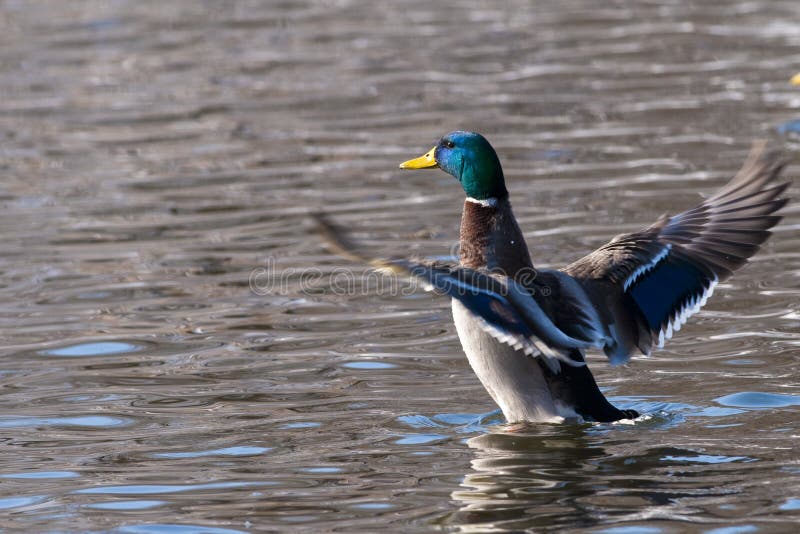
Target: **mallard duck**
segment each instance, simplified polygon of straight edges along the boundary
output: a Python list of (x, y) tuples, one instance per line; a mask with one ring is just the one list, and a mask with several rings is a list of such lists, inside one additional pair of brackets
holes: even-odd
[(479, 133), (456, 131), (443, 136), (434, 147), (422, 156), (399, 164), (402, 169), (439, 168), (457, 179), (466, 194), (460, 228), (460, 263), (456, 265), (409, 260), (372, 260), (323, 218), (318, 219), (326, 238), (340, 254), (422, 280), (427, 287), (452, 298), (452, 311), (456, 329), (470, 365), (508, 422), (561, 422), (568, 418), (607, 422), (639, 417), (637, 411), (615, 408), (601, 393), (584, 357), (586, 350), (601, 349), (613, 364), (626, 363), (636, 351), (649, 356), (654, 347), (660, 347), (704, 305), (718, 283), (726, 279), (759, 249), (780, 217), (773, 214), (788, 202), (781, 196), (789, 184), (775, 182), (786, 163), (777, 153), (765, 151), (763, 144), (756, 146), (738, 174), (715, 194), (692, 209), (659, 220), (641, 231), (620, 235), (588, 255), (558, 270), (535, 270), (524, 236), (514, 216), (499, 159), (491, 144)]

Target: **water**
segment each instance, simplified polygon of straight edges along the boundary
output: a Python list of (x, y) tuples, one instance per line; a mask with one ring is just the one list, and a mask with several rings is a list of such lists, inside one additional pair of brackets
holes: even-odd
[(325, 0), (282, 3), (4, 2), (0, 19), (0, 203), (0, 392), (0, 529), (39, 532), (355, 532), (506, 531), (635, 533), (792, 531), (800, 515), (800, 461), (797, 456), (800, 324), (800, 208), (790, 205), (774, 237), (749, 266), (718, 288), (708, 306), (663, 351), (615, 369), (596, 356), (589, 363), (613, 402), (648, 414), (633, 425), (505, 425), (464, 360), (444, 300), (422, 292), (394, 296), (380, 281), (346, 277), (367, 269), (331, 255), (313, 232), (307, 213), (324, 209), (380, 255), (448, 256), (456, 239), (462, 194), (451, 178), (440, 172), (399, 172), (397, 163), (425, 152), (443, 132), (458, 128), (482, 130), (503, 158), (515, 208), (540, 267), (563, 265), (618, 234), (650, 223), (660, 213), (687, 208), (734, 173), (755, 137), (767, 137), (796, 151), (800, 91), (786, 82), (798, 68), (800, 6), (794, 0), (742, 2), (619, 2), (601, 7), (587, 0), (506, 4), (502, 12), (485, 2), (357, 2)]

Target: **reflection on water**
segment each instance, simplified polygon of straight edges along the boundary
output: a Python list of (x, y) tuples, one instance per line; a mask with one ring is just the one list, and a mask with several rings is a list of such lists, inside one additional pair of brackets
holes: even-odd
[(46, 350), (41, 353), (46, 355), (74, 357), (75, 356), (88, 356), (103, 355), (134, 352), (141, 347), (130, 343), (116, 342), (90, 342)]
[[(731, 2), (620, 2), (608, 7), (586, 0), (505, 3), (460, 2), (313, 0), (293, 2), (160, 3), (123, 0), (115, 2), (0, 3), (0, 238), (0, 481), (0, 530), (39, 532), (320, 532), (541, 531), (638, 532), (791, 531), (800, 514), (797, 453), (800, 209), (790, 204), (774, 237), (748, 268), (718, 288), (710, 304), (664, 350), (622, 368), (609, 368), (600, 356), (589, 359), (598, 380), (616, 404), (646, 414), (631, 425), (507, 427), (468, 367), (450, 322), (449, 303), (423, 292), (401, 293), (324, 250), (307, 214), (323, 209), (379, 255), (451, 256), (457, 238), (461, 191), (445, 173), (400, 174), (396, 167), (454, 128), (481, 130), (500, 151), (516, 211), (539, 266), (566, 264), (619, 233), (648, 224), (660, 213), (689, 207), (735, 172), (756, 136), (797, 150), (800, 91), (786, 82), (797, 69), (799, 4), (794, 0)], [(351, 283), (344, 295), (330, 279)]]
[[(448, 521), (463, 531), (488, 531), (557, 530), (617, 523), (634, 532), (648, 531), (657, 532), (670, 531), (669, 522), (724, 523), (734, 510), (747, 506), (748, 479), (763, 468), (754, 457), (697, 454), (697, 449), (678, 447), (656, 440), (651, 444), (644, 443), (634, 427), (615, 434), (612, 429), (538, 425), (516, 425), (468, 439), (467, 443), (476, 454), (459, 490), (452, 493), (460, 508)], [(602, 529), (597, 531), (608, 532), (616, 529)]]
[(740, 392), (716, 399), (717, 402), (725, 406), (732, 406), (756, 409), (761, 408), (775, 408), (795, 406), (800, 405), (800, 396), (796, 395), (755, 392)]

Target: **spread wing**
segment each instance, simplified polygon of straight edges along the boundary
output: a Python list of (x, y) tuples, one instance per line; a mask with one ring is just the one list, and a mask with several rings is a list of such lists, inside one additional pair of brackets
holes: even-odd
[(478, 319), (484, 330), (496, 339), (532, 356), (542, 355), (548, 358), (559, 360), (574, 366), (584, 365), (583, 361), (576, 357), (576, 352), (601, 345), (588, 336), (574, 337), (557, 326), (533, 296), (530, 289), (508, 277), (453, 265), (433, 264), (403, 260), (395, 260), (384, 263), (384, 268), (421, 280), (427, 289), (459, 301)]
[(626, 361), (636, 347), (648, 355), (654, 345), (660, 347), (696, 312), (704, 305), (718, 283), (727, 278), (757, 252), (760, 246), (771, 235), (770, 230), (781, 218), (773, 214), (789, 201), (781, 197), (789, 183), (775, 183), (787, 162), (776, 153), (765, 151), (762, 143), (754, 148), (743, 167), (729, 183), (697, 207), (671, 217), (665, 217), (642, 231), (619, 236), (597, 250), (563, 269), (565, 273), (575, 277), (604, 311), (614, 341), (603, 348), (614, 364)]
[[(594, 309), (588, 308), (582, 316), (574, 316), (568, 328), (559, 328), (549, 316), (555, 298), (550, 292), (555, 290), (560, 299), (574, 299), (573, 291), (583, 292), (572, 279), (562, 273), (552, 272), (547, 286), (519, 283), (508, 277), (449, 264), (399, 259), (387, 260), (370, 258), (321, 215), (315, 215), (317, 226), (331, 248), (344, 257), (370, 264), (379, 269), (421, 281), (425, 288), (459, 301), (476, 317), (483, 330), (496, 339), (534, 357), (543, 356), (548, 366), (556, 373), (560, 369), (557, 360), (572, 366), (585, 366), (581, 353), (590, 347), (599, 348), (609, 341), (603, 335), (604, 330)], [(547, 287), (547, 295), (538, 290)]]

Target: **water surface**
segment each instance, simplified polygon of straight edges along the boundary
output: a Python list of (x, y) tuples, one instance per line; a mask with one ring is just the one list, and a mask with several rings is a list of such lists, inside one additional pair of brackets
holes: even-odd
[(734, 278), (719, 286), (708, 306), (662, 351), (613, 369), (599, 356), (589, 359), (596, 377), (615, 404), (648, 414), (633, 425), (505, 425), (463, 358), (445, 300), (423, 292), (398, 292), (324, 249), (307, 215), (323, 209), (381, 255), (449, 256), (457, 239), (462, 193), (453, 179), (441, 172), (399, 172), (397, 163), (425, 152), (443, 132), (459, 128), (483, 131), (502, 157), (517, 214), (539, 267), (568, 263), (617, 234), (647, 225), (662, 213), (688, 208), (734, 173), (756, 137), (796, 150), (800, 92), (786, 83), (800, 64), (800, 5), (793, 0), (741, 2), (618, 2), (604, 7), (587, 0), (506, 3), (502, 12), (489, 2), (317, 2), (7, 2), (0, 4), (0, 203), (0, 402), (0, 529), (39, 532), (431, 532), (776, 532), (793, 530), (800, 515), (800, 460), (797, 456), (800, 334), (800, 211), (794, 203), (764, 250)]

